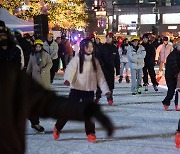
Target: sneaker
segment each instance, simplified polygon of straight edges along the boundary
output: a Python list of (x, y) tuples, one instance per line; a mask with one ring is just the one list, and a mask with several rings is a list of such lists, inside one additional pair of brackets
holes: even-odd
[(87, 135), (88, 142), (94, 142), (92, 143), (96, 142), (96, 138), (95, 134), (91, 134)]
[(138, 94), (141, 94), (141, 88), (140, 87), (138, 88), (137, 89)]
[(54, 139), (54, 140), (58, 140), (60, 136), (60, 133), (57, 129), (55, 124), (53, 133)]
[(108, 100), (108, 105), (111, 106), (112, 106), (113, 102), (113, 100)]
[(176, 148), (180, 148), (180, 132), (178, 130), (175, 135), (175, 140)]
[(169, 106), (165, 105), (164, 104), (164, 109), (167, 110), (168, 110)]
[(157, 93), (158, 89), (156, 85), (153, 85), (154, 90), (155, 90)]
[(178, 105), (175, 105), (175, 109), (176, 111), (180, 111), (180, 107), (179, 109)]
[(42, 127), (42, 126), (38, 124), (39, 125), (32, 125), (31, 127), (37, 131), (37, 132), (42, 133), (46, 130)]

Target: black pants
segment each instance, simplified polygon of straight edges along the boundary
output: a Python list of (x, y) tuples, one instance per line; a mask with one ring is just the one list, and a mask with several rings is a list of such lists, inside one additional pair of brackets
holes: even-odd
[(152, 84), (157, 86), (158, 84), (158, 82), (156, 80), (156, 76), (155, 72), (154, 67), (153, 65), (147, 65), (149, 66), (144, 66), (143, 69), (143, 80), (144, 84), (148, 84), (148, 73), (151, 79)]
[(162, 102), (163, 104), (169, 106), (170, 104), (170, 102), (173, 98), (175, 91), (177, 82), (175, 78), (174, 81), (172, 78), (171, 80), (167, 82), (168, 81), (166, 81), (168, 89), (167, 94), (165, 98)]
[(65, 56), (64, 55), (60, 55), (58, 59), (58, 71), (60, 67), (59, 64), (61, 59), (62, 62), (62, 66), (64, 71), (66, 69)]
[(33, 125), (38, 125), (40, 123), (39, 118), (39, 116), (36, 116), (32, 115), (28, 118), (30, 121), (32, 126)]
[[(89, 91), (83, 91), (72, 89), (71, 90), (69, 96), (69, 98), (75, 101), (83, 101), (79, 103), (95, 102), (94, 101), (94, 93), (93, 91), (87, 92)], [(85, 120), (85, 125), (86, 135), (91, 134), (95, 134), (95, 123), (89, 119)], [(58, 118), (60, 119), (57, 119), (56, 126), (57, 130), (60, 131), (61, 131), (65, 124), (67, 123), (68, 119), (66, 119), (62, 117)]]
[(52, 60), (53, 65), (51, 69), (50, 70), (50, 74), (51, 84), (53, 82), (55, 74), (58, 70), (58, 61), (59, 63), (58, 59), (53, 59), (55, 60)]
[[(96, 99), (100, 99), (101, 97), (102, 92), (100, 88), (99, 87), (98, 85), (96, 92)], [(107, 99), (107, 101), (112, 100), (113, 102), (113, 90), (111, 90), (110, 98), (109, 96)]]

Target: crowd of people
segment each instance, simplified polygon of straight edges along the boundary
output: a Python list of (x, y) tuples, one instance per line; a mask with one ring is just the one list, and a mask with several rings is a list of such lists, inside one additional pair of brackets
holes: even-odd
[[(164, 67), (166, 67), (165, 74), (166, 83), (168, 88), (167, 95), (162, 102), (165, 110), (167, 110), (176, 90), (175, 109), (179, 111), (178, 104), (178, 100), (179, 84), (176, 83), (180, 78), (179, 72), (180, 70), (180, 38), (175, 39), (173, 43), (169, 41), (169, 38), (165, 36), (163, 37), (158, 36), (157, 39), (152, 39), (151, 34), (144, 34), (141, 38), (138, 36), (133, 36), (129, 39), (120, 37), (117, 41), (113, 33), (107, 33), (105, 43), (101, 43), (101, 39), (93, 34), (82, 40), (77, 51), (73, 51), (69, 41), (65, 36), (60, 36), (55, 39), (53, 34), (49, 33), (45, 41), (35, 38), (34, 39), (27, 33), (22, 36), (20, 32), (15, 32), (14, 36), (8, 28), (2, 23), (0, 23), (0, 60), (9, 64), (6, 66), (13, 64), (18, 73), (21, 69), (34, 79), (32, 80), (25, 76), (29, 86), (34, 86), (29, 89), (26, 87), (27, 92), (33, 96), (30, 100), (35, 102), (35, 105), (31, 104), (31, 106), (23, 118), (28, 118), (31, 123), (31, 127), (40, 132), (44, 132), (44, 128), (40, 124), (39, 117), (53, 117), (57, 119), (54, 129), (53, 136), (56, 141), (60, 136), (61, 131), (68, 120), (74, 119), (83, 119), (85, 122), (85, 127), (87, 138), (89, 142), (96, 142), (95, 128), (95, 124), (91, 117), (94, 116), (98, 119), (109, 132), (109, 134), (112, 134), (113, 127), (109, 119), (101, 113), (97, 105), (100, 101), (102, 92), (106, 96), (108, 104), (110, 106), (114, 104), (113, 94), (115, 79), (117, 77), (120, 85), (123, 81), (124, 76), (126, 83), (131, 84), (131, 91), (132, 95), (142, 94), (142, 88), (144, 85), (146, 93), (148, 91), (149, 79), (149, 75), (151, 80), (154, 90), (158, 91), (159, 82), (162, 77)], [(55, 75), (60, 68), (60, 59), (62, 63), (62, 70), (64, 73), (64, 84), (70, 87), (69, 99), (56, 96), (53, 92), (50, 92), (50, 85), (53, 83)], [(58, 115), (58, 111), (60, 105), (55, 104), (59, 101), (65, 102), (70, 101), (76, 109), (72, 109), (73, 114), (69, 115), (61, 110)], [(31, 96), (27, 95), (24, 90), (24, 97), (18, 98), (19, 103), (24, 101)], [(39, 109), (45, 105), (41, 102), (39, 107), (37, 101), (47, 103), (46, 104), (45, 109)], [(49, 105), (47, 104), (51, 98), (52, 105), (54, 101), (54, 105), (48, 109)], [(156, 63), (160, 67), (156, 75), (155, 68)], [(36, 97), (34, 93), (39, 93), (42, 98)], [(25, 84), (25, 79), (22, 79), (21, 84)], [(63, 103), (62, 105), (66, 110), (67, 108)], [(88, 110), (87, 114), (83, 111)], [(85, 106), (91, 106), (87, 109)], [(76, 102), (84, 102), (80, 104)], [(56, 111), (55, 114), (51, 112)], [(82, 115), (83, 113), (88, 115)], [(59, 116), (61, 112), (63, 113)]]

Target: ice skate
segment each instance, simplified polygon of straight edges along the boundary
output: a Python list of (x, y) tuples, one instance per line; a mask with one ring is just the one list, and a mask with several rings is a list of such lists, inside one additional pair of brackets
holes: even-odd
[(157, 85), (153, 85), (154, 90), (157, 92), (158, 90)]
[(108, 100), (108, 105), (111, 106), (112, 106), (113, 102), (113, 100)]
[(54, 140), (58, 140), (60, 136), (60, 133), (57, 129), (55, 124), (53, 133), (54, 139)]
[(96, 138), (95, 134), (91, 134), (87, 135), (88, 142), (94, 142), (92, 143), (96, 142)]
[(130, 83), (130, 81), (129, 76), (126, 76), (126, 83)]
[(45, 130), (42, 126), (38, 124), (39, 125), (34, 125), (30, 126), (37, 132), (40, 133), (44, 133)]
[(120, 76), (119, 81), (118, 79), (119, 83), (122, 83), (123, 76)]

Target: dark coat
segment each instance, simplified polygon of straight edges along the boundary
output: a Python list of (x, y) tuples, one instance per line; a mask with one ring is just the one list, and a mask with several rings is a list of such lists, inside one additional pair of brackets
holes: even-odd
[(14, 65), (19, 69), (21, 69), (22, 62), (21, 59), (22, 58), (21, 55), (21, 51), (19, 47), (18, 48), (15, 44), (13, 45), (9, 48), (7, 50), (3, 50), (0, 46), (0, 60), (4, 60), (8, 62), (8, 63), (12, 63)]
[(151, 66), (149, 65), (154, 66), (155, 66), (155, 59), (156, 51), (154, 45), (149, 43), (150, 42), (146, 43), (142, 43), (141, 45), (145, 48), (146, 52), (146, 55), (144, 60), (145, 64), (145, 66)]
[(24, 38), (21, 37), (16, 39), (18, 39), (19, 46), (22, 48), (24, 57), (24, 66), (26, 69), (29, 61), (30, 55), (32, 53), (33, 49), (33, 45)]
[(169, 54), (169, 56), (167, 58), (166, 64), (165, 69), (166, 67), (165, 74), (166, 82), (172, 81), (176, 81), (176, 77), (180, 71), (180, 52), (175, 49)]
[(120, 57), (119, 55), (117, 46), (116, 46), (112, 44), (108, 44), (106, 43), (102, 45), (99, 58), (99, 61), (105, 76), (107, 82), (110, 90), (113, 90), (114, 88), (114, 73), (115, 73), (114, 69), (116, 69), (116, 75), (119, 75), (120, 73)]
[(72, 120), (83, 120), (92, 117), (93, 114), (95, 117), (99, 117), (99, 121), (100, 121), (106, 126), (110, 128), (109, 125), (112, 126), (104, 115), (100, 113), (99, 107), (95, 103), (91, 103), (87, 104), (88, 103), (71, 102), (66, 98), (58, 96), (53, 92), (46, 90), (43, 88), (23, 72), (14, 68), (12, 65), (0, 59), (0, 70), (2, 75), (0, 75), (0, 136), (0, 154), (23, 154), (25, 149), (25, 128), (26, 118), (32, 113), (41, 117), (45, 118), (50, 117), (54, 118), (63, 117)]

